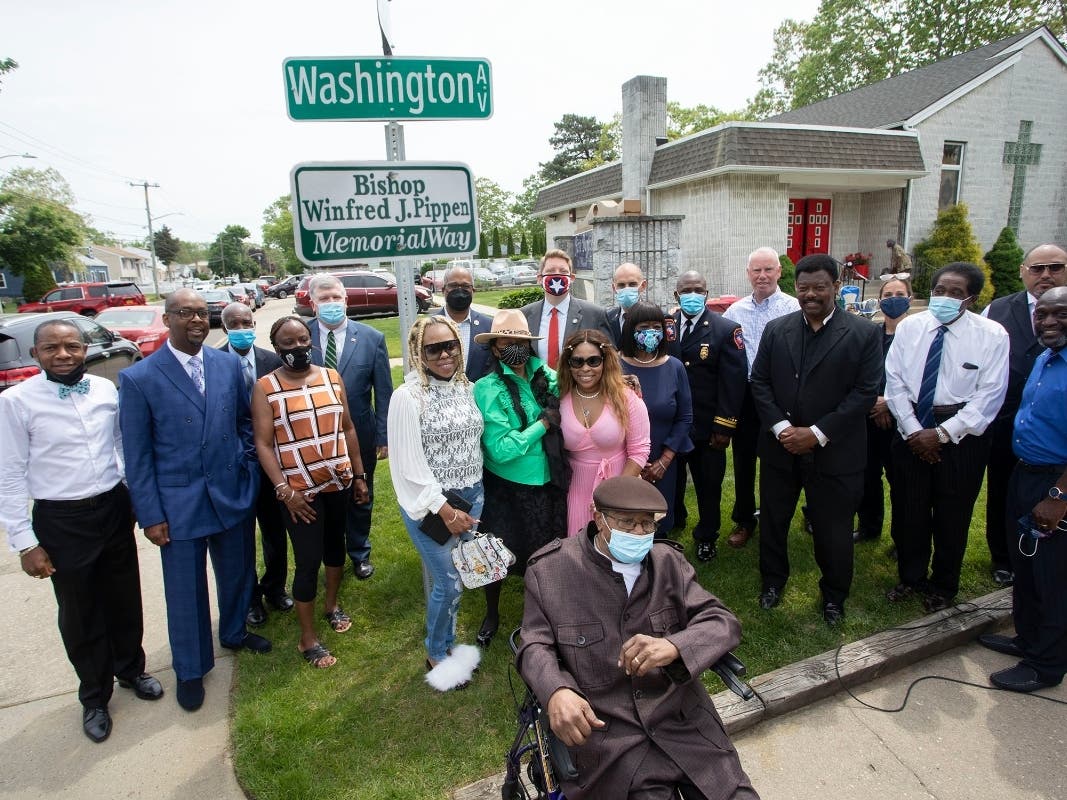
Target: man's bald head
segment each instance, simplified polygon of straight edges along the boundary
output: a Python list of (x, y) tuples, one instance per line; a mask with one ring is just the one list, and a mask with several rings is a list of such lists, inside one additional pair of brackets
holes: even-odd
[(630, 262), (626, 262), (619, 265), (615, 271), (613, 277), (613, 283), (616, 290), (624, 288), (637, 288), (639, 292), (644, 290), (647, 286), (647, 282), (639, 266)]
[(174, 313), (179, 309), (198, 299), (199, 295), (195, 290), (187, 288), (181, 288), (171, 293), (166, 297), (164, 309), (166, 313)]

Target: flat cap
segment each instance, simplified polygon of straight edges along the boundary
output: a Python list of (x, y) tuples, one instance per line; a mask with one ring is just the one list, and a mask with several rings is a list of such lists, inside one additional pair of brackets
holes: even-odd
[(636, 511), (660, 514), (667, 512), (667, 502), (654, 486), (641, 478), (629, 476), (620, 476), (605, 480), (594, 490), (593, 499), (597, 509), (611, 509), (621, 511)]

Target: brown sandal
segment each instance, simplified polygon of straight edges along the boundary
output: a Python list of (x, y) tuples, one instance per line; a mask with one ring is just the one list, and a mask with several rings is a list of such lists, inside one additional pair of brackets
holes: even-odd
[[(329, 650), (320, 643), (317, 643), (306, 650), (300, 650), (301, 654), (308, 663), (308, 664), (317, 669), (326, 669), (336, 664), (336, 659)], [(328, 659), (334, 659), (331, 663), (322, 663)]]
[(338, 606), (333, 611), (324, 613), (324, 618), (335, 633), (343, 633), (349, 630), (352, 624), (351, 618)]

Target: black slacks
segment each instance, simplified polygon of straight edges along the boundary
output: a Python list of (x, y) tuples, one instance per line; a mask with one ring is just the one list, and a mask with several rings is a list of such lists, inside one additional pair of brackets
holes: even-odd
[(692, 475), (698, 507), (699, 519), (692, 532), (694, 541), (701, 541), (715, 543), (719, 537), (721, 521), (721, 507), (722, 485), (726, 469), (726, 450), (716, 450), (706, 442), (700, 443), (694, 442), (694, 449), (680, 458), (677, 479), (678, 492), (676, 496), (675, 509), (676, 521), (679, 514), (684, 508), (684, 495), (686, 484), (686, 466)]
[(355, 503), (350, 490), (345, 493), (348, 498), (348, 504), (346, 514), (345, 544), (348, 555), (355, 566), (362, 561), (369, 560), (371, 552), (371, 543), (370, 539), (374, 493), (374, 476), (377, 462), (376, 447), (372, 445), (364, 445), (361, 438), (361, 458), (366, 477), (369, 499), (366, 503)]
[(930, 588), (947, 598), (954, 598), (958, 591), (960, 574), (975, 502), (980, 491), (991, 435), (988, 429), (982, 436), (967, 436), (957, 444), (948, 443), (940, 448), (940, 462), (930, 465), (915, 456), (904, 439), (897, 434), (892, 445), (893, 464), (899, 490), (894, 499), (892, 532), (897, 550), (899, 581), (914, 588), (929, 579)]
[(34, 504), (33, 517), (34, 531), (56, 570), (51, 579), (58, 606), (58, 626), (68, 657), (80, 681), (79, 700), (87, 708), (106, 706), (112, 695), (114, 677), (132, 680), (145, 671), (145, 655), (142, 648), (143, 622), (139, 569), (130, 499), (126, 486), (120, 483), (110, 491), (85, 501), (39, 501)]
[[(266, 474), (261, 469), (259, 493), (257, 499), (255, 521), (258, 522), (264, 565), (264, 571), (256, 586), (256, 594), (272, 597), (284, 593), (287, 573), (288, 550), (285, 525), (282, 518), (283, 510), (276, 498), (275, 490)], [(253, 570), (256, 563), (253, 558)]]
[(884, 509), (883, 472), (889, 484), (891, 499), (894, 491), (894, 478), (891, 455), (891, 444), (896, 435), (895, 428), (881, 429), (868, 418), (867, 423), (867, 463), (865, 471), (862, 498), (857, 509), (858, 531), (863, 538), (875, 539), (880, 537), (884, 527)]
[(991, 426), (991, 441), (986, 474), (987, 493), (986, 498), (986, 538), (993, 569), (1011, 569), (1012, 562), (1009, 549), (1015, 538), (1015, 525), (1005, 526), (1008, 485), (1016, 459), (1012, 447), (1012, 433), (1014, 425), (1014, 413), (995, 420)]
[(761, 426), (760, 418), (751, 393), (751, 384), (747, 384), (737, 427), (732, 440), (733, 467), (735, 500), (731, 515), (732, 521), (737, 525), (743, 526), (751, 531), (755, 529), (757, 523), (756, 512), (758, 508), (755, 495), (757, 452), (757, 447)]
[(849, 593), (853, 574), (853, 554), (852, 519), (862, 491), (863, 470), (840, 475), (826, 475), (818, 472), (811, 455), (793, 457), (791, 467), (784, 468), (765, 459), (761, 461), (760, 492), (761, 498), (760, 569), (763, 591), (772, 588), (783, 589), (789, 576), (788, 535), (801, 489), (806, 493), (807, 515), (813, 527), (814, 556), (821, 572), (819, 584), (824, 602), (843, 604)]
[(1023, 663), (1035, 669), (1043, 680), (1060, 681), (1067, 672), (1067, 540), (1067, 532), (1059, 532), (1048, 538), (1037, 540), (1027, 536), (1020, 543), (1017, 520), (1027, 515), (1040, 500), (1048, 497), (1048, 491), (1065, 469), (1062, 465), (1043, 471), (1034, 471), (1019, 463), (1015, 468), (1009, 481), (1006, 520), (1015, 534), (1010, 553), (1015, 579), (1013, 590), (1013, 616), (1018, 642), (1024, 654)]

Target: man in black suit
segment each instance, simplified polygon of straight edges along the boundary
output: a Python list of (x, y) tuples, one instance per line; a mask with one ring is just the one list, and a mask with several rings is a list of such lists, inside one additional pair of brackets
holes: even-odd
[[(288, 611), (293, 608), (293, 601), (284, 587), (287, 574), (287, 547), (286, 534), (280, 508), (270, 481), (261, 470), (259, 491), (256, 504), (256, 512), (250, 535), (254, 538), (254, 522), (258, 521), (265, 572), (255, 586), (246, 619), (248, 626), (259, 626), (265, 623), (267, 615), (263, 600), (279, 611)], [(227, 334), (227, 342), (219, 349), (235, 353), (241, 361), (242, 372), (249, 395), (256, 380), (281, 366), (281, 360), (274, 352), (254, 346), (255, 324), (252, 312), (246, 305), (234, 301), (224, 309), (221, 316), (222, 327)], [(254, 542), (251, 549), (254, 554)]]
[(599, 306), (572, 296), (569, 290), (574, 279), (570, 256), (562, 250), (554, 249), (549, 251), (542, 257), (539, 272), (539, 281), (545, 293), (545, 299), (523, 306), (521, 310), (526, 318), (532, 335), (543, 337), (536, 342), (538, 356), (552, 368), (557, 368), (563, 344), (570, 335), (581, 329), (597, 329), (614, 341), (604, 310)]
[(618, 349), (621, 345), (621, 334), (625, 319), (625, 311), (631, 307), (639, 300), (644, 297), (647, 287), (647, 281), (639, 267), (633, 263), (627, 262), (620, 265), (615, 271), (613, 278), (613, 283), (616, 305), (607, 310), (606, 315), (611, 332), (613, 342)]
[(721, 487), (726, 467), (726, 450), (736, 429), (747, 382), (747, 361), (741, 327), (707, 308), (707, 287), (705, 278), (694, 270), (681, 274), (676, 284), (675, 297), (681, 307), (675, 314), (675, 338), (668, 346), (669, 354), (681, 360), (685, 366), (691, 390), (693, 407), (693, 424), (690, 435), (695, 449), (679, 458), (683, 459), (677, 474), (676, 517), (683, 512), (687, 464), (692, 475), (697, 497), (699, 519), (693, 531), (697, 559), (706, 563), (716, 556), (721, 518)]
[(472, 384), (491, 370), (490, 350), (489, 345), (477, 343), (474, 338), (478, 333), (489, 332), (493, 318), (470, 308), (476, 291), (472, 274), (467, 268), (458, 266), (447, 268), (443, 277), (443, 287), (445, 298), (445, 306), (435, 313), (439, 315), (447, 315), (456, 325), (460, 333), (462, 348), (465, 355), (465, 375)]
[(835, 300), (840, 284), (837, 262), (824, 254), (803, 257), (796, 265), (796, 294), (802, 310), (771, 321), (764, 331), (751, 375), (751, 389), (762, 427), (758, 449), (761, 465), (760, 487), (762, 535), (760, 539), (761, 607), (768, 610), (779, 604), (789, 573), (787, 538), (801, 488), (805, 492), (813, 535), (816, 563), (820, 566), (823, 616), (829, 626), (841, 622), (853, 572), (852, 518), (862, 492), (866, 453), (866, 417), (876, 400), (883, 371), (879, 329), (863, 319), (836, 309)]
[(1055, 244), (1041, 244), (1028, 251), (1020, 268), (1020, 275), (1026, 290), (994, 300), (982, 314), (1001, 324), (1009, 334), (1009, 381), (1004, 403), (992, 426), (991, 445), (987, 467), (986, 538), (991, 557), (993, 580), (1000, 585), (1011, 585), (1014, 579), (1009, 552), (1009, 541), (1013, 544), (1018, 536), (1013, 526), (1007, 526), (1005, 514), (1007, 486), (1016, 460), (1013, 453), (1012, 432), (1015, 415), (1019, 408), (1022, 391), (1037, 355), (1044, 350), (1035, 333), (1033, 319), (1037, 300), (1050, 288), (1067, 285), (1067, 272), (1062, 265), (1067, 262), (1067, 252)]

